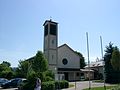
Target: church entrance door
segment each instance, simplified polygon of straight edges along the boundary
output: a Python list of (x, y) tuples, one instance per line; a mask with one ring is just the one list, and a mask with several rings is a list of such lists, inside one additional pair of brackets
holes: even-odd
[(65, 76), (65, 80), (68, 80), (68, 72), (65, 72), (64, 74)]

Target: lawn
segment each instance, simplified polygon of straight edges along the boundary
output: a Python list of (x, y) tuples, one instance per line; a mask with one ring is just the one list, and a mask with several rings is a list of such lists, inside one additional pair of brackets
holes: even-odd
[[(91, 89), (90, 90), (104, 90), (104, 87), (95, 87)], [(109, 89), (114, 88), (117, 86), (108, 86), (105, 88)], [(82, 89), (85, 90), (89, 90), (87, 87), (87, 89)]]

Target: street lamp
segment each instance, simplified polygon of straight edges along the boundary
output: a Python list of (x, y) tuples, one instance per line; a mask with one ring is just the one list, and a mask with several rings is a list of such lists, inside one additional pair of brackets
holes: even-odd
[(86, 32), (87, 44), (87, 48), (88, 60), (88, 67), (89, 71), (88, 75), (89, 79), (89, 90), (91, 89), (90, 76), (90, 66), (89, 53), (89, 45), (88, 36), (88, 32)]
[(105, 79), (105, 62), (103, 58), (104, 58), (103, 55), (103, 50), (102, 41), (102, 37), (100, 36), (101, 49), (101, 54), (103, 61), (103, 72), (104, 84), (104, 90), (106, 90)]
[(75, 86), (75, 90), (76, 90), (76, 75), (74, 71), (74, 76)]

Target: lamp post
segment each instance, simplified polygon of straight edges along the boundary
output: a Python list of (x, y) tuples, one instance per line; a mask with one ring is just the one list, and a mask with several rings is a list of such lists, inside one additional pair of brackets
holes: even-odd
[(105, 63), (103, 57), (104, 59), (103, 54), (103, 50), (102, 41), (102, 37), (100, 36), (101, 49), (101, 54), (103, 61), (103, 73), (104, 85), (104, 90), (106, 90), (105, 79)]
[(88, 60), (88, 67), (89, 71), (88, 75), (89, 79), (89, 90), (91, 89), (90, 76), (90, 66), (89, 53), (89, 45), (88, 36), (88, 32), (86, 32), (87, 44), (87, 48)]
[(75, 90), (76, 90), (76, 75), (74, 71), (74, 76), (75, 86)]

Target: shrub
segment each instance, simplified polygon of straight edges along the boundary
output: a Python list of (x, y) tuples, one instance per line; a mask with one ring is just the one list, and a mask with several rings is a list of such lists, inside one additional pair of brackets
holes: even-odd
[(51, 70), (47, 70), (46, 72), (45, 70), (45, 76), (48, 76), (54, 79), (55, 75), (54, 74)]
[(43, 81), (42, 86), (41, 90), (55, 90), (55, 82), (54, 81), (50, 81), (48, 82), (44, 82)]
[(64, 80), (60, 80), (62, 81), (55, 81), (55, 88), (58, 89), (68, 88), (69, 86), (69, 85), (68, 81)]
[(45, 79), (46, 83), (48, 81), (54, 81), (54, 79), (49, 76), (46, 76)]

